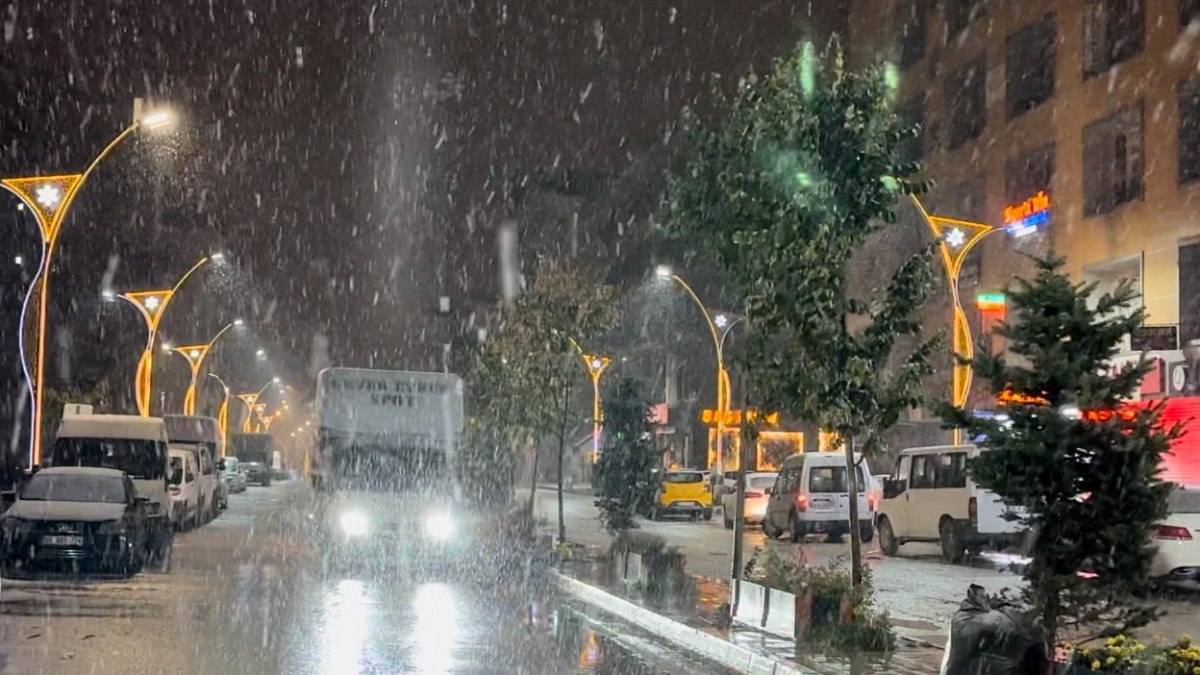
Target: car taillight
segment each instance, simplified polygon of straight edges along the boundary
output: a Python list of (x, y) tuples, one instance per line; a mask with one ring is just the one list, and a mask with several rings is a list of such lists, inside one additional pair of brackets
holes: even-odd
[(1156, 539), (1169, 540), (1192, 540), (1191, 534), (1185, 527), (1170, 525), (1159, 525), (1155, 527), (1154, 536)]
[(978, 522), (977, 501), (975, 497), (969, 497), (968, 509), (970, 525), (974, 528), (977, 527)]
[(806, 511), (808, 502), (808, 495), (804, 494), (797, 494), (795, 501), (795, 506), (798, 511)]
[(763, 497), (763, 493), (756, 491), (749, 491), (745, 493), (745, 498), (759, 498)]

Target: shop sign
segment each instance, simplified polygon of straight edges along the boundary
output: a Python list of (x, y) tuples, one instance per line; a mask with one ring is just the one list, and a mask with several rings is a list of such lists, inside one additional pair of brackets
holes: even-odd
[(1131, 330), (1131, 351), (1137, 352), (1155, 350), (1160, 351), (1175, 350), (1179, 349), (1178, 338), (1178, 325), (1158, 325), (1142, 326)]
[(1004, 225), (1014, 237), (1022, 237), (1032, 233), (1049, 221), (1051, 210), (1051, 201), (1049, 196), (1044, 190), (1039, 192), (1020, 203), (1006, 206), (1003, 212), (1003, 219)]
[[(705, 409), (701, 412), (701, 422), (710, 425), (716, 425), (720, 421), (726, 426), (737, 426), (741, 424), (744, 417), (752, 421), (760, 418), (760, 412), (752, 409), (745, 417), (742, 410), (725, 410), (723, 421), (717, 410)], [(763, 421), (770, 426), (777, 426), (780, 419), (780, 413), (775, 412), (762, 415)]]

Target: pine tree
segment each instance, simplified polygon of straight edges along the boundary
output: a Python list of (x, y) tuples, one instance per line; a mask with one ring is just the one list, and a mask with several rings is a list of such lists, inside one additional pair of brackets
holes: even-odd
[(643, 395), (639, 381), (623, 378), (610, 388), (604, 400), (604, 423), (605, 443), (595, 470), (596, 505), (599, 510), (599, 518), (611, 535), (635, 527), (634, 515), (649, 503), (654, 493), (653, 472), (660, 462), (653, 444), (653, 431), (649, 415), (649, 400)]
[(975, 482), (1024, 510), (1025, 522), (1036, 535), (1025, 577), (1024, 599), (1033, 610), (1049, 649), (1066, 633), (1077, 635), (1086, 630), (1118, 631), (1143, 625), (1154, 618), (1154, 609), (1133, 604), (1129, 597), (1146, 587), (1153, 551), (1149, 546), (1152, 526), (1164, 517), (1170, 485), (1159, 479), (1161, 457), (1180, 428), (1162, 428), (1159, 406), (1131, 407), (1122, 403), (1134, 393), (1148, 369), (1147, 363), (1112, 373), (1108, 364), (1125, 336), (1144, 321), (1143, 309), (1132, 309), (1137, 294), (1127, 282), (1088, 305), (1097, 285), (1074, 283), (1061, 271), (1064, 260), (1053, 255), (1037, 261), (1037, 275), (1031, 280), (1018, 280), (1008, 295), (1016, 317), (994, 331), (1008, 342), (1008, 355), (994, 355), (982, 346), (973, 362), (975, 373), (991, 385), (992, 393), (1013, 392), (1002, 406), (1007, 419), (984, 419), (945, 405), (942, 416), (964, 429), (986, 449), (969, 467)]

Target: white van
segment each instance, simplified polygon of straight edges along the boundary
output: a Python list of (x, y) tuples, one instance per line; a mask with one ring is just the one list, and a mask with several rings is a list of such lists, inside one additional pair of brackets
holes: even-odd
[(173, 537), (170, 519), (171, 505), (168, 490), (169, 461), (166, 429), (163, 419), (130, 415), (71, 415), (63, 418), (58, 429), (55, 441), (43, 457), (43, 466), (86, 466), (118, 469), (128, 474), (133, 481), (139, 497), (146, 498), (147, 544), (150, 562), (164, 568), (168, 563)]
[(220, 459), (222, 448), (222, 441), (218, 423), (214, 418), (202, 416), (174, 415), (163, 415), (171, 448), (194, 452), (199, 471), (198, 479), (199, 495), (199, 516), (194, 525), (202, 525), (218, 516), (220, 509), (222, 481)]
[(897, 459), (893, 475), (885, 480), (877, 520), (881, 548), (885, 555), (896, 556), (899, 546), (909, 542), (932, 542), (941, 544), (943, 561), (959, 563), (968, 551), (975, 551), (984, 546), (1001, 548), (1018, 542), (1024, 529), (1019, 519), (1013, 519), (1019, 512), (1009, 508), (993, 493), (978, 487), (970, 477), (967, 468), (968, 460), (978, 456), (979, 448), (973, 445), (914, 448), (902, 451)]
[(171, 447), (169, 451), (170, 464), (169, 483), (169, 492), (172, 503), (172, 522), (176, 530), (185, 530), (193, 528), (198, 525), (200, 519), (199, 468), (193, 451)]
[[(839, 538), (850, 531), (849, 514), (850, 498), (846, 457), (840, 452), (795, 454), (783, 461), (774, 485), (770, 490), (763, 526), (766, 535), (774, 538), (788, 533), (792, 541), (798, 542), (811, 533), (827, 533), (830, 538)], [(868, 465), (856, 454), (859, 526), (861, 538), (864, 542), (872, 541), (874, 534), (874, 499), (870, 492), (873, 482)]]

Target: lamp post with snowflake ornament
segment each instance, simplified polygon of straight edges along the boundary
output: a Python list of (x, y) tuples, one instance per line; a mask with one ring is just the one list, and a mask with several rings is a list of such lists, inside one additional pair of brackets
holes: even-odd
[[(164, 110), (149, 112), (143, 111), (142, 99), (135, 99), (133, 121), (100, 151), (82, 173), (0, 179), (0, 185), (16, 196), (33, 215), (38, 225), (42, 241), (42, 257), (37, 272), (24, 300), (20, 319), (19, 340), (23, 372), (32, 399), (29, 459), (30, 466), (40, 463), (44, 389), (45, 351), (49, 288), (49, 276), (61, 228), (79, 191), (100, 164), (120, 143), (139, 129), (158, 130), (169, 126), (174, 118), (171, 112)], [(37, 327), (33, 363), (27, 362), (25, 352), (25, 327), (31, 300), (36, 290), (37, 297)]]

